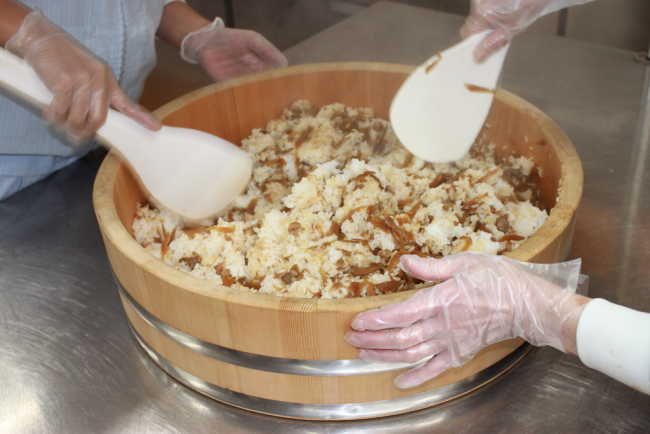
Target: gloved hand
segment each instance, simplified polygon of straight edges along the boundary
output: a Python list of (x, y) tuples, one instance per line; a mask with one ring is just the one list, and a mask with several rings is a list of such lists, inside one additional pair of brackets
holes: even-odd
[(287, 66), (287, 59), (282, 53), (260, 34), (253, 31), (226, 28), (222, 20), (218, 17), (214, 22), (203, 28), (186, 36), (181, 45), (181, 57), (188, 62), (195, 64), (200, 63), (208, 74), (216, 81), (222, 81), (242, 75), (274, 68)]
[(488, 30), (492, 30), (476, 48), (474, 55), (477, 62), (482, 62), (512, 39), (512, 37), (522, 32), (536, 20), (542, 16), (567, 7), (587, 3), (594, 0), (472, 0), (470, 14), (461, 30), (461, 36), (465, 38), (473, 34)]
[(161, 129), (161, 123), (144, 108), (129, 99), (116, 80), (109, 65), (92, 53), (69, 34), (46, 18), (40, 10), (36, 8), (24, 18), (19, 30), (6, 42), (6, 49), (27, 61), (53, 95), (53, 100), (50, 106), (44, 109), (44, 116), (47, 121), (60, 128), (67, 129), (68, 137), (75, 143), (92, 136), (105, 122), (109, 105), (135, 120), (142, 125), (152, 130)]
[(440, 259), (424, 259), (408, 254), (400, 259), (402, 269), (413, 276), (426, 281), (444, 282), (420, 291), (404, 302), (361, 313), (351, 322), (354, 330), (344, 337), (348, 343), (360, 348), (359, 355), (363, 360), (402, 363), (415, 363), (430, 355), (437, 355), (425, 364), (399, 376), (395, 382), (396, 386), (403, 388), (416, 386), (452, 367), (459, 367), (469, 360), (483, 347), (502, 340), (520, 336), (535, 345), (550, 345), (565, 352), (566, 337), (572, 334), (575, 340), (575, 330), (567, 330), (569, 326), (577, 327), (577, 319), (587, 298), (574, 295), (580, 270), (580, 260), (548, 265), (523, 263), (501, 256), (463, 253)]

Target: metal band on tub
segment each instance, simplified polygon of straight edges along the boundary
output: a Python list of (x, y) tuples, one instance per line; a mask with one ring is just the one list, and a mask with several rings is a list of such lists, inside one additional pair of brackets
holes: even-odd
[(505, 358), (480, 372), (457, 382), (434, 390), (406, 397), (371, 402), (340, 404), (305, 404), (274, 400), (252, 396), (226, 389), (208, 382), (189, 373), (165, 359), (146, 342), (129, 322), (130, 327), (136, 339), (150, 358), (175, 379), (197, 391), (216, 400), (247, 410), (289, 418), (323, 420), (345, 420), (378, 417), (413, 411), (444, 402), (467, 393), (496, 378), (517, 363), (532, 347), (529, 343), (524, 343)]

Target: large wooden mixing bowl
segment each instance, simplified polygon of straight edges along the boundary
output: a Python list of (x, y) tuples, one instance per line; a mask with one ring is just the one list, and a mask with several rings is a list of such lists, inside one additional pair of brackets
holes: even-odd
[[(474, 389), (512, 366), (528, 350), (521, 339), (503, 341), (485, 348), (463, 367), (453, 369), (418, 387), (402, 391), (394, 386), (394, 378), (406, 369), (406, 365), (368, 364), (358, 359), (356, 350), (342, 339), (357, 313), (408, 299), (414, 291), (372, 297), (334, 300), (289, 298), (243, 292), (193, 277), (156, 259), (134, 240), (131, 227), (138, 203), (146, 200), (126, 166), (111, 152), (102, 165), (94, 186), (94, 205), (108, 254), (134, 335), (148, 354), (172, 376), (205, 394), (240, 407), (283, 416), (311, 419), (338, 419), (372, 417), (398, 413), (436, 404)], [(155, 112), (166, 125), (195, 128), (238, 143), (255, 129), (263, 127), (297, 99), (307, 99), (317, 106), (338, 102), (355, 107), (374, 107), (375, 115), (386, 120), (393, 95), (414, 67), (372, 63), (338, 63), (298, 66), (256, 74), (203, 88), (168, 104)], [(563, 261), (568, 255), (583, 183), (583, 173), (578, 155), (565, 134), (552, 120), (529, 103), (505, 91), (498, 90), (480, 139), (497, 144), (498, 153), (530, 156), (542, 170), (540, 190), (543, 203), (552, 213), (540, 230), (508, 256), (525, 261), (545, 263)]]

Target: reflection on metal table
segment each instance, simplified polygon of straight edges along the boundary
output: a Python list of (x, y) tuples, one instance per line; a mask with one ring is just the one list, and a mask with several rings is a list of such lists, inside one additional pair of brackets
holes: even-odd
[[(650, 397), (584, 367), (577, 358), (549, 348), (534, 349), (519, 365), (485, 387), (436, 407), (395, 417), (355, 422), (318, 422), (294, 421), (256, 414), (213, 401), (171, 379), (141, 350), (128, 328), (111, 273), (91, 203), (92, 181), (105, 153), (98, 150), (77, 163), (0, 203), (0, 390), (0, 432), (144, 432), (329, 433), (378, 432), (407, 434), (437, 432), (650, 432)], [(531, 32), (514, 40), (504, 67), (501, 86), (530, 101), (551, 116), (571, 138), (582, 159), (585, 172), (585, 186), (570, 256), (583, 258), (583, 273), (590, 276), (590, 295), (650, 312), (650, 218), (650, 181), (647, 172), (650, 119), (645, 110), (650, 67), (633, 60), (635, 53)], [(331, 61), (378, 61), (418, 65), (438, 50), (456, 43), (463, 18), (404, 5), (381, 2), (286, 51), (292, 64)]]

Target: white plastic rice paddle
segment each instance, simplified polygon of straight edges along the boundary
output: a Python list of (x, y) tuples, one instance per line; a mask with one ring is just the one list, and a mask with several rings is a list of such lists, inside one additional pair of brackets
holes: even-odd
[(392, 126), (401, 143), (412, 153), (425, 161), (439, 163), (455, 161), (461, 158), (473, 144), (485, 121), (494, 97), (494, 90), (507, 52), (508, 46), (501, 49), (480, 65), (474, 61), (473, 52), (478, 43), (488, 32), (484, 32), (471, 36), (460, 43), (432, 57), (411, 74), (394, 97), (390, 111), (390, 118)]
[[(188, 219), (200, 219), (212, 216), (225, 208), (248, 185), (252, 172), (252, 160), (246, 152), (226, 140), (198, 130), (165, 126), (158, 132), (151, 131), (119, 112), (110, 109), (106, 122), (97, 132), (97, 138), (104, 144), (114, 148), (122, 155), (139, 177), (143, 186), (157, 203)], [(51, 104), (52, 95), (27, 63), (0, 47), (0, 85), (19, 97), (39, 106)]]

